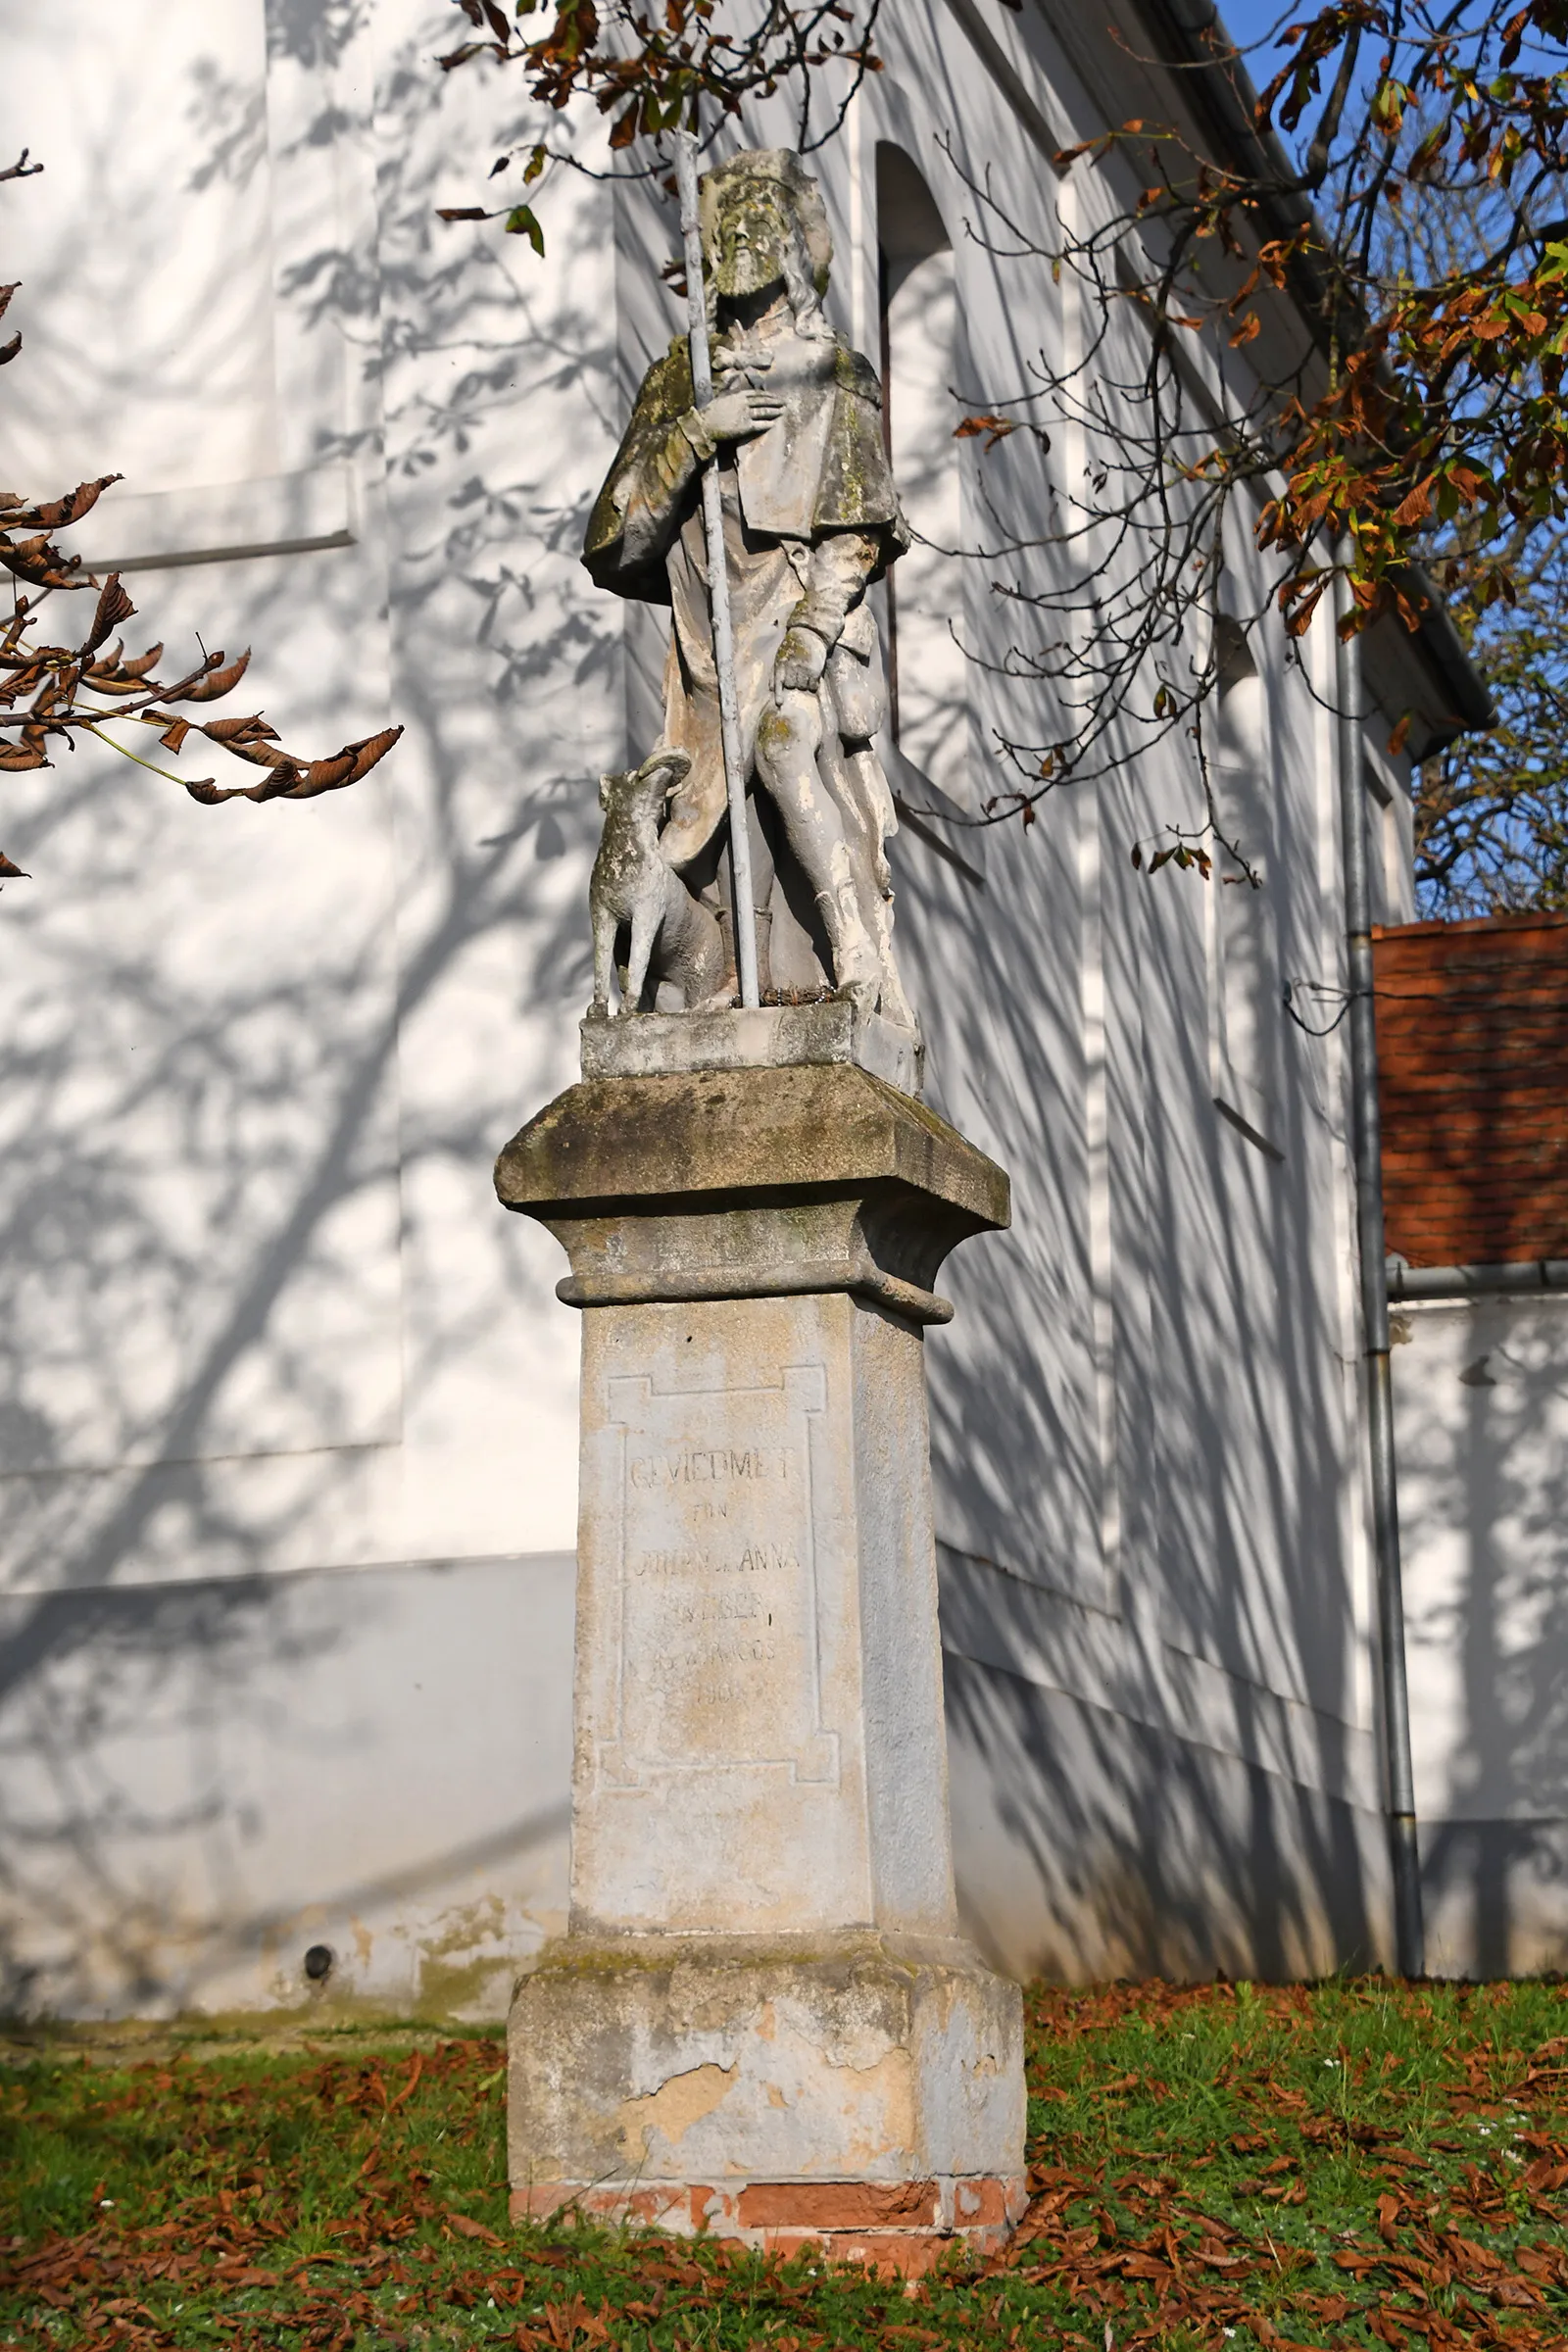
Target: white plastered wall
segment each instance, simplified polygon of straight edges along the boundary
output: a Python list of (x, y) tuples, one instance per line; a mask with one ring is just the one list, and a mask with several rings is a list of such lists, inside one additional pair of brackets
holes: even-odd
[[(1097, 783), (1047, 797), (1032, 830), (947, 836), (983, 874), (983, 890), (907, 827), (895, 845), (902, 937), (930, 1031), (934, 1094), (944, 1109), (1013, 1174), (1014, 1231), (964, 1250), (951, 1271), (957, 1321), (929, 1340), (956, 1851), (968, 1925), (993, 1956), (1021, 1973), (1309, 1973), (1379, 1953), (1387, 1916), (1353, 1364), (1357, 1350), (1340, 1034), (1314, 1039), (1287, 1022), (1276, 993), (1256, 1003), (1278, 1075), (1268, 1133), (1229, 1115), (1209, 1048), (1216, 1021), (1215, 891), (1193, 876), (1135, 872), (1132, 844), (1201, 813), (1191, 753), (1178, 738)], [(1091, 158), (1059, 172), (1051, 155), (1105, 127), (1058, 20), (953, 6), (902, 12), (888, 71), (867, 95), (865, 133), (906, 146), (946, 214), (956, 266), (960, 386), (973, 407), (1027, 384), (1036, 348), (1071, 351), (1086, 329), (1046, 263), (992, 258), (972, 188), (987, 172), (1009, 220), (1047, 232), (1057, 202), (1086, 221), (1109, 201)], [(1326, 624), (1310, 631), (1296, 666), (1278, 630), (1257, 637), (1259, 794), (1270, 819), (1268, 968), (1332, 984), (1342, 977), (1332, 642)], [(1037, 513), (1083, 475), (1083, 438), (1044, 414), (1053, 448), (1019, 430), (988, 455), (977, 438), (961, 445), (965, 538), (996, 541), (988, 505)], [(985, 683), (966, 788), (941, 780), (971, 808), (1012, 781), (994, 756), (993, 730), (1050, 738), (1042, 688)], [(990, 583), (1004, 571), (1041, 582), (1062, 559), (1042, 547), (1012, 565), (966, 564), (961, 624), (975, 649), (997, 659), (1013, 631)], [(1250, 561), (1242, 532), (1227, 562)]]
[[(523, 128), (513, 84), (433, 67), (452, 27), (435, 0), (377, 0), (353, 25), (304, 0), (246, 0), (220, 54), (198, 7), (141, 0), (119, 17), (171, 44), (160, 99), (127, 113), (156, 222), (236, 317), (219, 408), (137, 328), (70, 429), (131, 477), (93, 522), (161, 634), (257, 646), (246, 701), (312, 752), (398, 720), (405, 740), (367, 785), (306, 807), (206, 810), (96, 749), (12, 798), (7, 849), (37, 877), (5, 893), (5, 1020), (24, 1052), (1, 1110), (13, 1314), (0, 1354), (4, 1437), (0, 1838), (12, 2003), (74, 2012), (295, 2005), (308, 1943), (338, 1955), (324, 1997), (491, 2012), (564, 1904), (578, 1328), (554, 1298), (555, 1245), (492, 1201), (495, 1148), (572, 1075), (597, 772), (646, 737), (662, 626), (594, 593), (575, 554), (640, 369), (680, 323), (656, 270), (675, 240), (646, 196), (561, 174), (549, 187), (548, 251), (435, 219)], [(1130, 844), (1195, 803), (1181, 746), (1046, 803), (1031, 832), (905, 827), (893, 845), (901, 955), (929, 1031), (932, 1099), (1014, 1177), (1013, 1232), (966, 1247), (951, 1269), (958, 1321), (929, 1344), (958, 1860), (970, 1927), (1014, 1969), (1280, 1973), (1376, 1952), (1384, 1920), (1355, 1410), (1342, 1042), (1281, 1027), (1275, 1131), (1249, 1135), (1215, 1103), (1212, 898), (1196, 878), (1135, 874)], [(1103, 125), (1041, 18), (913, 0), (884, 26), (889, 61), (818, 161), (837, 243), (835, 318), (878, 356), (877, 145), (911, 158), (946, 222), (953, 256), (955, 396), (1015, 383), (1040, 339), (1080, 331), (1046, 267), (987, 256), (958, 167), (990, 167), (1021, 219), (1104, 203), (1088, 160), (1063, 179), (1050, 155)], [(1269, 906), (1280, 969), (1333, 981), (1340, 971), (1332, 726), (1300, 675), (1269, 656), (1258, 692), (1275, 824)], [(941, 738), (941, 791), (971, 815), (999, 786), (993, 732), (1040, 729), (1028, 688), (992, 679)], [(1074, 453), (1024, 434), (956, 456), (959, 531), (983, 537), (982, 497), (1035, 514)], [(81, 175), (25, 183), (27, 278), (80, 236)], [(952, 608), (972, 649), (1005, 649), (988, 568), (959, 562)], [(52, 377), (4, 468), (34, 465), (64, 413)], [(85, 36), (73, 63), (136, 90), (140, 70)], [(251, 125), (220, 162), (191, 146), (219, 119)], [(168, 316), (174, 341), (207, 313), (181, 283)], [(1319, 627), (1304, 648), (1321, 696), (1333, 652)], [(92, 303), (137, 302), (112, 271)]]
[(1394, 1314), (1394, 1364), (1413, 1754), (1428, 1915), (1428, 1965), (1433, 1974), (1501, 1976), (1562, 1969), (1568, 1949), (1568, 1298), (1552, 1296), (1404, 1304)]
[(315, 754), (399, 721), (396, 759), (358, 789), (309, 805), (209, 809), (90, 742), (54, 774), (7, 783), (7, 849), (35, 878), (5, 893), (3, 1223), (9, 1308), (1, 1350), (0, 1949), (10, 2004), (78, 2013), (295, 2003), (309, 1942), (335, 1950), (331, 1994), (493, 2009), (564, 1902), (577, 1329), (553, 1298), (552, 1246), (494, 1203), (489, 1162), (521, 1116), (564, 1081), (587, 960), (578, 915), (594, 775), (621, 739), (617, 641), (573, 562), (612, 415), (607, 199), (578, 179), (559, 191), (547, 265), (433, 215), (470, 192), (473, 154), (496, 130), (495, 91), (433, 68), (446, 11), (393, 1), (348, 13), (281, 0), (147, 0), (108, 13), (65, 0), (48, 17), (7, 1), (5, 135), (46, 162), (7, 211), (25, 354), (8, 372), (3, 475), (54, 493), (87, 467), (126, 474), (80, 534), (92, 560), (129, 562), (134, 648), (162, 635), (175, 670), (197, 640), (257, 650), (234, 710), (265, 709), (289, 746)]

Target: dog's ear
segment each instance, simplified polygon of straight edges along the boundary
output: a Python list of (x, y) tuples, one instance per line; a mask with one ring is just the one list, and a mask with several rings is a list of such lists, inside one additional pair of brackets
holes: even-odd
[(662, 773), (667, 778), (662, 797), (666, 797), (688, 774), (692, 764), (690, 756), (683, 751), (672, 747), (662, 747), (644, 760), (637, 773), (637, 782), (656, 782)]

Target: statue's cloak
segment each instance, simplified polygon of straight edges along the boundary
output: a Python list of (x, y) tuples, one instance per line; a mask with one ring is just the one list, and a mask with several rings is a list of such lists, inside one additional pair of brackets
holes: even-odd
[[(811, 544), (831, 533), (852, 530), (873, 535), (880, 549), (876, 577), (908, 542), (883, 438), (880, 388), (870, 364), (835, 335), (811, 380), (753, 379), (786, 392), (786, 413), (769, 430), (722, 451), (721, 468), (733, 472), (741, 518), (750, 537)], [(697, 468), (678, 424), (694, 404), (689, 349), (683, 337), (646, 374), (627, 428), (591, 515), (582, 560), (598, 585), (627, 598), (667, 605), (672, 601), (665, 561), (699, 496)]]

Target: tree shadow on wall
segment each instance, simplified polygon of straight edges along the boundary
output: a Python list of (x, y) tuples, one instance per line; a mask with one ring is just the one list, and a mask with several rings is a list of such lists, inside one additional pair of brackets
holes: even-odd
[[(1342, 1362), (1332, 1206), (1335, 1141), (1301, 1073), (1292, 1072), (1281, 1159), (1269, 1159), (1220, 1119), (1209, 1097), (1200, 900), (1139, 882), (1124, 853), (1148, 817), (1127, 784), (1049, 801), (1041, 824), (989, 837), (983, 893), (911, 838), (896, 843), (901, 940), (927, 1027), (939, 1105), (1008, 1169), (1015, 1183), (1013, 1231), (968, 1245), (949, 1272), (958, 1319), (928, 1346), (960, 1892), (970, 1931), (1019, 1974), (1293, 1977), (1370, 1963), (1382, 1948), (1387, 1900), (1384, 1833), (1370, 1734), (1357, 1728), (1362, 1642), (1343, 1497), (1356, 1474), (1354, 1421)], [(1097, 828), (1104, 1029), (1098, 1071), (1084, 1021), (1085, 827)], [(1105, 1142), (1098, 1178), (1086, 1143), (1095, 1086)], [(1096, 1271), (1089, 1200), (1098, 1181), (1104, 1231)], [(1183, 785), (1161, 783), (1178, 820)]]
[[(540, 411), (609, 412), (603, 320), (571, 299), (569, 270), (549, 296), (466, 231), (444, 231), (432, 215), (450, 161), (429, 43), (412, 43), (383, 69), (376, 105), (391, 120), (375, 244), (336, 236), (286, 261), (284, 302), (330, 309), (370, 390), (367, 422), (321, 444), (391, 485), (392, 575), (372, 528), (355, 550), (213, 567), (148, 584), (147, 616), (213, 612), (283, 673), (270, 695), (298, 736), (356, 708), (382, 724), (389, 656), (404, 735), (396, 771), (308, 809), (197, 811), (166, 785), (84, 753), (24, 814), (32, 898), (6, 894), (13, 973), (1, 1243), (12, 1308), (0, 1333), (7, 1588), (0, 1630), (0, 2001), (62, 2009), (199, 1998), (264, 1918), (248, 1899), (245, 1748), (288, 1739), (275, 1717), (304, 1667), (329, 1665), (341, 1631), (302, 1621), (283, 1569), (383, 1557), (400, 1429), (454, 1365), (557, 1313), (541, 1259), (494, 1206), (488, 1172), (499, 1143), (554, 1085), (589, 983), (583, 898), (596, 808), (571, 713), (611, 693), (617, 652), (607, 614), (559, 587), (586, 521), (583, 499), (554, 465)], [(435, 1204), (453, 1201), (485, 1239), (475, 1278), (411, 1322), (399, 1286)], [(365, 10), (290, 4), (269, 12), (274, 47), (324, 72), (374, 30)], [(450, 1846), (410, 1862), (410, 1885), (434, 1890), (473, 1863), (457, 1794)], [(359, 137), (326, 83), (307, 142), (342, 142), (350, 173)], [(322, 1802), (356, 1803), (365, 1792), (352, 1745), (332, 1758)], [(318, 1885), (306, 1851), (293, 1872), (302, 1901), (352, 1901), (357, 1882)], [(564, 1826), (550, 1809), (508, 1834), (514, 1854)], [(467, 1056), (449, 1050), (471, 1000), (480, 1036)], [(217, 143), (192, 177), (226, 168)]]
[[(1409, 1631), (1419, 1691), (1422, 1652), (1436, 1655), (1452, 1673), (1451, 1740), (1422, 1741), (1441, 1748), (1446, 1786), (1422, 1844), (1432, 1965), (1441, 1972), (1497, 1979), (1568, 1967), (1568, 1472), (1560, 1437), (1568, 1421), (1568, 1319), (1559, 1307), (1495, 1301), (1467, 1316), (1463, 1369), (1442, 1371), (1465, 1390), (1456, 1425), (1447, 1413), (1400, 1415), (1401, 1465), (1408, 1462), (1423, 1545), (1410, 1565)], [(1427, 1545), (1441, 1552), (1456, 1547), (1457, 1576), (1448, 1591), (1431, 1584)], [(1409, 1358), (1396, 1357), (1396, 1385)]]

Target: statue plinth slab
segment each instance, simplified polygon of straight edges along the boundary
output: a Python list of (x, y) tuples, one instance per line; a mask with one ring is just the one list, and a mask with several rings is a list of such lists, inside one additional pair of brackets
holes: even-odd
[(921, 1328), (952, 1313), (931, 1286), (957, 1241), (1007, 1222), (1006, 1177), (931, 1111), (849, 1059), (822, 1062), (584, 1079), (524, 1127), (497, 1163), (499, 1197), (555, 1232), (572, 1264), (560, 1294), (584, 1311), (570, 1933), (518, 1987), (512, 2025), (511, 2173), (518, 2212), (566, 2203), (777, 2244), (814, 2236), (892, 2268), (920, 2268), (959, 2234), (990, 2244), (1014, 2219), (1023, 2168), (1020, 1999), (957, 1938), (949, 1827)]
[(712, 1069), (852, 1063), (914, 1098), (921, 1093), (925, 1050), (917, 1033), (837, 996), (813, 1003), (780, 1004), (704, 1013), (656, 1013), (618, 1019), (590, 1016), (581, 1023), (581, 1064), (583, 1078), (677, 1074)]

